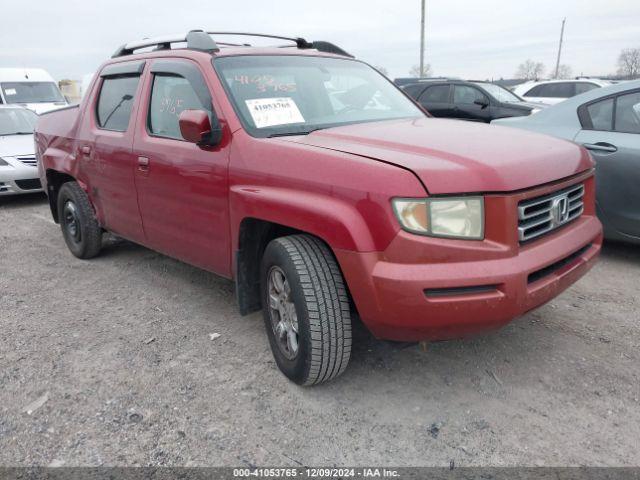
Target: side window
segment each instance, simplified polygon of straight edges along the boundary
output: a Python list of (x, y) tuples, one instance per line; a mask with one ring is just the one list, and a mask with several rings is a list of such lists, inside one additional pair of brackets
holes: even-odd
[(541, 97), (558, 98), (569, 98), (575, 95), (575, 82), (562, 82), (560, 83), (551, 83), (544, 86), (544, 93)]
[(203, 105), (190, 82), (183, 77), (171, 74), (156, 74), (154, 78), (151, 96), (148, 123), (150, 133), (154, 135), (182, 140), (179, 124), (179, 116), (182, 111), (191, 109), (196, 110), (211, 110), (210, 106)]
[(575, 84), (572, 82), (561, 82), (559, 83), (551, 83), (539, 85), (528, 91), (524, 96), (529, 97), (556, 98), (569, 98), (575, 95)]
[(96, 114), (98, 126), (104, 129), (123, 132), (127, 130), (137, 88), (140, 78), (138, 74), (134, 76), (127, 76), (105, 77), (103, 81), (99, 96)]
[(617, 97), (617, 101), (615, 113), (615, 122), (614, 129), (619, 132), (634, 133), (640, 133), (640, 92), (635, 92)]
[(424, 85), (409, 85), (403, 89), (409, 96), (415, 99), (415, 98), (419, 97), (420, 93), (424, 90)]
[(584, 82), (578, 82), (576, 83), (575, 84), (575, 93), (576, 95), (580, 94), (585, 93), (594, 89), (598, 88), (598, 85), (592, 83)]
[(448, 103), (449, 99), (449, 85), (435, 85), (437, 86), (432, 86), (426, 89), (420, 97), (420, 102), (429, 103)]
[(528, 91), (522, 96), (526, 97), (542, 97), (541, 93), (545, 85), (537, 85)]
[(484, 94), (475, 88), (463, 85), (454, 85), (454, 104), (473, 104), (477, 100), (483, 100), (488, 102), (488, 100)]
[(613, 110), (614, 98), (603, 100), (587, 106), (586, 109), (588, 117), (591, 123), (590, 128), (594, 130), (608, 131), (612, 130), (613, 122)]

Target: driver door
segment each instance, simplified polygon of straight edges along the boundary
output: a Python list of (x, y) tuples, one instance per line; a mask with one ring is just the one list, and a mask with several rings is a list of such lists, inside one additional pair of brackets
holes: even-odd
[(215, 147), (201, 146), (185, 141), (181, 134), (178, 121), (180, 113), (185, 110), (203, 110), (211, 116), (215, 115), (211, 91), (197, 63), (185, 59), (158, 59), (153, 61), (144, 86), (133, 149), (136, 156), (135, 180), (147, 246), (156, 250), (194, 265), (227, 277), (231, 275), (230, 242), (228, 208), (228, 181), (229, 141), (223, 141)]

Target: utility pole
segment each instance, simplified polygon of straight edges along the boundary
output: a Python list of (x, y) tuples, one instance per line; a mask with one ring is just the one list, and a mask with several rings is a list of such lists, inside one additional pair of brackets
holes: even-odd
[(425, 38), (425, 0), (421, 0), (421, 23), (420, 58), (420, 76), (421, 78), (425, 76), (424, 67)]
[(555, 72), (555, 76), (556, 80), (558, 78), (559, 70), (563, 40), (564, 29), (566, 20), (566, 18), (563, 18), (560, 37), (559, 45), (558, 50), (556, 66)]

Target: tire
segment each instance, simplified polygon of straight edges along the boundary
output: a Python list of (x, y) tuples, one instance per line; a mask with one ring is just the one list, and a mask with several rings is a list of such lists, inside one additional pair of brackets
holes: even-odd
[(102, 241), (102, 230), (96, 219), (92, 206), (87, 195), (77, 182), (68, 182), (63, 184), (58, 193), (57, 206), (60, 224), (65, 242), (73, 255), (81, 259), (89, 259), (94, 257), (100, 252)]
[[(263, 256), (261, 268), (261, 283), (263, 314), (269, 341), (276, 363), (285, 376), (299, 385), (315, 385), (332, 379), (343, 373), (349, 361), (352, 343), (350, 309), (347, 290), (341, 273), (336, 261), (327, 246), (317, 238), (307, 235), (295, 235), (276, 239), (269, 243)], [(278, 292), (279, 274), (284, 275), (284, 281), (280, 282), (283, 292)], [(276, 298), (283, 302), (277, 303)]]

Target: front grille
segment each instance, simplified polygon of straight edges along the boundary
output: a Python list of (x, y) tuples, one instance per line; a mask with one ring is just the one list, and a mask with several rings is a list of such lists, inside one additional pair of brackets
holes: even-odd
[(37, 161), (35, 156), (33, 155), (30, 156), (26, 155), (24, 156), (17, 156), (16, 158), (22, 163), (29, 166), (36, 167), (37, 167)]
[(583, 201), (584, 191), (584, 185), (580, 184), (540, 197), (523, 201), (518, 204), (518, 234), (520, 242), (526, 242), (552, 231), (580, 217), (584, 209)]
[(23, 190), (32, 190), (39, 189), (41, 188), (41, 184), (39, 179), (28, 179), (24, 180), (16, 180), (15, 182), (20, 189)]
[(9, 187), (3, 182), (0, 182), (0, 193), (1, 193), (9, 191)]

